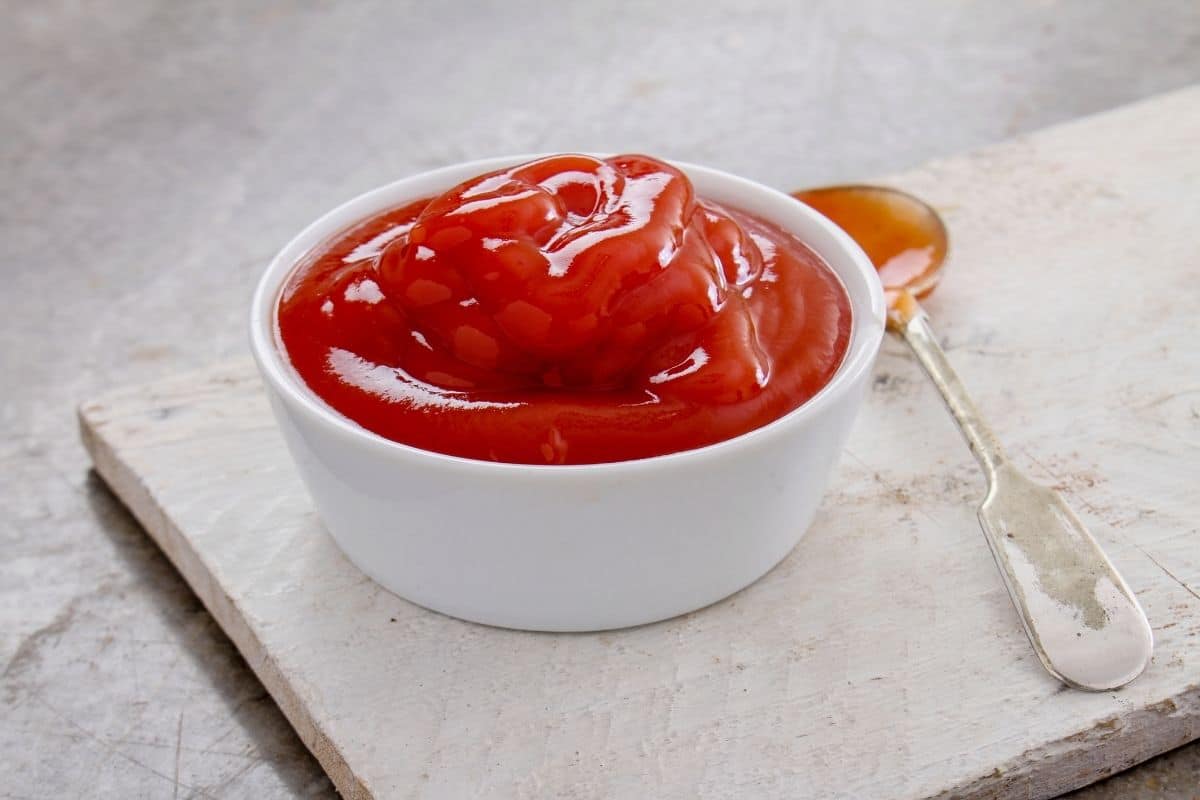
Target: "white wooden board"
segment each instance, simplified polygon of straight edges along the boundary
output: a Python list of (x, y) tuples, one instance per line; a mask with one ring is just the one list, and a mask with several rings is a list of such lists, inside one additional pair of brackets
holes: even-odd
[(817, 521), (793, 554), (756, 585), (708, 609), (666, 623), (595, 635), (545, 635), (490, 629), (424, 611), (376, 587), (340, 556), (310, 510), (248, 362), (109, 394), (81, 407), (83, 435), (97, 468), (164, 549), (239, 648), (346, 798), (527, 798), (1045, 798), (1077, 787), (1200, 736), (1200, 345), (1200, 89), (1190, 89), (922, 169), (893, 181), (932, 200), (945, 214), (954, 238), (951, 272), (929, 305), (953, 360), (1022, 468), (1065, 490), (1134, 588), (1156, 628), (1157, 655), (1145, 675), (1120, 693), (1095, 695), (1066, 690), (1042, 672), (1027, 643), (973, 516), (982, 483), (963, 443), (913, 361), (895, 341), (885, 344), (871, 395)]

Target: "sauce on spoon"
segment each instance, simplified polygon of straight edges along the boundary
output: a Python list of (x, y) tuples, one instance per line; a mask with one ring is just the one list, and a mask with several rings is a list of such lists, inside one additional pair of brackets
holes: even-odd
[(865, 185), (847, 185), (796, 191), (793, 196), (825, 215), (850, 235), (864, 250), (878, 271), (890, 309), (895, 313), (908, 303), (903, 298), (906, 289), (911, 299), (919, 299), (930, 293), (939, 281), (948, 246), (947, 231), (939, 215), (925, 202), (907, 193), (885, 187)]

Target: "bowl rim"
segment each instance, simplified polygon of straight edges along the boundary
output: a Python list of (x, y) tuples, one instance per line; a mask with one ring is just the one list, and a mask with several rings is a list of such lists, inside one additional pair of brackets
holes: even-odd
[[(288, 241), (273, 257), (255, 286), (249, 314), (250, 350), (266, 383), (293, 409), (330, 432), (383, 455), (425, 462), (425, 466), (439, 466), (501, 474), (557, 475), (644, 470), (707, 461), (739, 449), (760, 444), (790, 428), (801, 425), (846, 395), (873, 363), (884, 333), (886, 308), (882, 287), (874, 267), (860, 246), (837, 225), (811, 207), (772, 187), (717, 169), (674, 159), (663, 159), (691, 176), (702, 175), (706, 181), (719, 181), (735, 189), (786, 200), (790, 213), (797, 214), (824, 231), (868, 287), (865, 299), (847, 287), (845, 278), (823, 253), (817, 252), (845, 289), (851, 305), (851, 335), (845, 355), (833, 376), (819, 391), (796, 408), (766, 424), (724, 440), (696, 448), (630, 460), (584, 464), (555, 465), (487, 461), (431, 451), (385, 438), (338, 412), (312, 391), (289, 363), (278, 336), (277, 308), (284, 284), (300, 260), (317, 245), (369, 215), (439, 190), (409, 187), (441, 184), (444, 190), (475, 175), (554, 154), (536, 153), (493, 157), (457, 163), (404, 177), (354, 196), (317, 218)], [(817, 247), (793, 231), (796, 226), (769, 215), (765, 218), (797, 236), (815, 251)]]

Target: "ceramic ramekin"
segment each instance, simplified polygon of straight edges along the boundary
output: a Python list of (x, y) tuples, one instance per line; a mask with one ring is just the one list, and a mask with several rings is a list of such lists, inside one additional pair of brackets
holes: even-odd
[(339, 231), (383, 209), (439, 193), (470, 177), (536, 157), (517, 156), (464, 163), (403, 179), (357, 197), (314, 222), (278, 253), (258, 284), (251, 311), (251, 344), (280, 428), (321, 520), (347, 557), (380, 585), (415, 603), (452, 616), (496, 626), (549, 631), (599, 630), (652, 622), (701, 608), (741, 589), (768, 571), (796, 545), (811, 521), (861, 403), (884, 328), (885, 305), (877, 274), (861, 249), (832, 222), (781, 192), (713, 169), (680, 163), (701, 196), (757, 214), (794, 233), (822, 256), (842, 280), (852, 303), (853, 327), (847, 355), (831, 382), (807, 403), (773, 423), (724, 442), (671, 455), (599, 465), (541, 466), (485, 462), (433, 453), (390, 441), (366, 430), (324, 404), (292, 370), (277, 338), (276, 307), (282, 284), (306, 252)]

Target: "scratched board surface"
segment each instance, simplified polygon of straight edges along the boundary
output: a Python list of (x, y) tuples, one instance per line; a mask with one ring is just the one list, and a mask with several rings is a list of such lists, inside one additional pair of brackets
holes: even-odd
[(259, 381), (247, 361), (112, 393), (81, 407), (83, 434), (99, 471), (139, 518), (219, 621), (346, 797), (813, 798), (1050, 798), (1200, 736), (1200, 538), (1195, 488), (1200, 482), (1200, 347), (1195, 343), (1200, 267), (1200, 89), (1189, 89), (917, 170), (888, 181), (930, 199), (945, 216), (954, 237), (949, 273), (928, 304), (950, 356), (1021, 468), (1064, 491), (1136, 591), (1155, 628), (1156, 657), (1143, 677), (1119, 693), (1089, 694), (1066, 690), (1042, 671), (1026, 640), (974, 519), (982, 479), (933, 391), (900, 344), (885, 342), (871, 393), (820, 513), (805, 539), (782, 564), (749, 589), (698, 613), (632, 630), (583, 635), (534, 634), (485, 628), (426, 612), (378, 588), (341, 557), (315, 517), (272, 423)]

